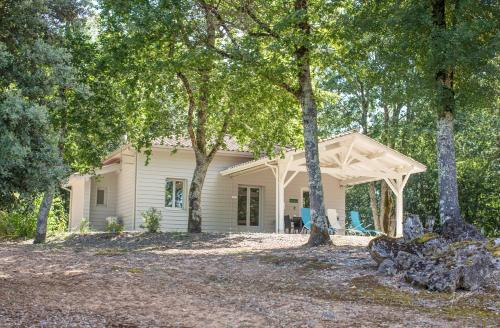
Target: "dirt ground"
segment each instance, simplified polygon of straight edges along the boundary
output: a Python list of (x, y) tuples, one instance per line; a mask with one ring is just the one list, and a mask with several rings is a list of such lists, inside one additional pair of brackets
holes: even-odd
[(483, 291), (442, 294), (413, 289), (402, 281), (401, 277), (388, 278), (377, 275), (375, 264), (370, 258), (365, 246), (370, 238), (336, 236), (332, 247), (309, 249), (301, 246), (308, 240), (306, 235), (249, 234), (202, 234), (193, 236), (177, 233), (139, 234), (126, 233), (121, 235), (95, 234), (83, 236), (73, 235), (53, 240), (44, 246), (33, 245), (28, 242), (0, 242), (0, 327), (360, 327), (364, 326), (379, 327), (442, 327), (500, 326), (500, 293), (494, 282)]

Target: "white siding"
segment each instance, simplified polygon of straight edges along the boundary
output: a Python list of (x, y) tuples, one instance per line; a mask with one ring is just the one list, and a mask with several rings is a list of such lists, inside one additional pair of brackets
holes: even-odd
[(117, 177), (116, 216), (123, 220), (125, 230), (133, 230), (138, 227), (134, 227), (134, 218), (135, 192), (135, 174), (136, 156), (135, 152), (129, 151), (122, 153), (121, 162), (121, 169)]
[[(161, 224), (161, 231), (187, 231), (188, 210), (187, 205), (187, 195), (195, 166), (195, 160), (193, 151), (180, 150), (173, 154), (170, 150), (164, 150), (154, 149), (149, 164), (145, 165), (145, 154), (139, 154), (137, 164), (136, 229), (142, 224), (141, 214), (152, 206), (160, 210), (163, 216)], [(202, 223), (202, 231), (230, 231), (232, 219), (236, 216), (236, 212), (229, 206), (233, 188), (232, 178), (220, 176), (220, 171), (235, 164), (250, 160), (245, 157), (226, 156), (221, 153), (215, 157), (208, 170), (202, 193), (203, 222)], [(184, 209), (165, 208), (165, 178), (175, 178), (185, 180), (185, 192)]]
[(81, 221), (84, 216), (84, 206), (85, 181), (83, 177), (75, 176), (71, 176), (69, 182), (71, 187), (70, 200), (70, 211), (69, 215), (70, 225), (70, 230), (78, 230)]
[(90, 209), (91, 189), (91, 179), (87, 178), (84, 178), (83, 198), (83, 218), (90, 219)]
[[(117, 216), (123, 220), (125, 230), (139, 230), (142, 223), (142, 213), (151, 207), (159, 209), (163, 216), (161, 226), (161, 231), (186, 231), (188, 218), (187, 196), (195, 165), (194, 152), (180, 149), (176, 154), (164, 149), (154, 149), (149, 164), (145, 165), (145, 155), (126, 150), (122, 155), (120, 167), (118, 171), (91, 178), (77, 177), (71, 181), (72, 190), (71, 199), (71, 228), (77, 230), (81, 217), (88, 217), (93, 230), (104, 230), (105, 218), (109, 216)], [(207, 232), (252, 231), (275, 232), (275, 179), (271, 170), (266, 168), (253, 173), (232, 177), (220, 176), (220, 171), (236, 164), (248, 161), (248, 157), (220, 154), (215, 157), (208, 170), (202, 193), (202, 201), (203, 215), (202, 230)], [(237, 194), (239, 185), (258, 186), (262, 188), (262, 214), (259, 227), (237, 226)], [(325, 208), (336, 209), (342, 226), (345, 221), (345, 188), (341, 187), (338, 180), (328, 175), (323, 175), (323, 182), (325, 198)], [(307, 173), (299, 173), (285, 189), (285, 215), (300, 216), (301, 192), (307, 186)], [(185, 192), (184, 209), (165, 208), (165, 178), (183, 179), (185, 183)], [(106, 189), (106, 206), (96, 206), (96, 194), (98, 186)], [(290, 203), (290, 199), (298, 199), (298, 204)]]
[[(329, 175), (323, 174), (322, 179), (324, 195), (325, 209), (336, 209), (339, 217), (339, 222), (341, 226), (345, 226), (345, 188), (340, 186), (339, 180), (334, 178)], [(301, 193), (304, 188), (308, 188), (308, 180), (307, 173), (299, 173), (289, 184), (285, 189), (285, 215), (290, 215), (290, 217), (296, 216), (300, 216), (300, 208), (302, 207), (301, 200)], [(298, 204), (290, 203), (290, 199), (298, 199)], [(292, 173), (288, 173), (288, 177), (290, 177)], [(340, 233), (344, 233), (341, 230)]]
[[(91, 178), (90, 203), (90, 225), (92, 230), (104, 230), (105, 226), (105, 219), (110, 216), (116, 216), (117, 174), (114, 172)], [(101, 189), (101, 188), (105, 190), (105, 205), (97, 205), (97, 189)]]

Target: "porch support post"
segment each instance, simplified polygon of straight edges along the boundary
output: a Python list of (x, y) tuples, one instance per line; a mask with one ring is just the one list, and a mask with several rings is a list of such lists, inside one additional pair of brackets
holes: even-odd
[(291, 157), (283, 159), (279, 159), (277, 165), (277, 170), (278, 182), (277, 186), (278, 192), (278, 198), (276, 204), (279, 210), (278, 211), (277, 221), (278, 223), (278, 233), (284, 233), (284, 226), (285, 204), (285, 187), (291, 180), (285, 182), (286, 178), (292, 159)]
[(410, 174), (405, 175), (395, 179), (390, 179), (388, 178), (384, 179), (387, 183), (390, 188), (396, 196), (396, 237), (403, 237), (403, 194), (404, 188), (409, 178)]
[(396, 237), (402, 237), (403, 235), (403, 193), (401, 192), (396, 195)]
[(275, 178), (275, 214), (276, 218), (275, 223), (275, 232), (278, 233), (279, 231), (279, 219), (278, 221), (279, 215), (279, 168), (278, 166), (274, 166), (267, 163), (264, 164), (269, 167), (272, 171)]
[(277, 202), (278, 212), (277, 220), (278, 224), (278, 232), (280, 233), (284, 233), (284, 206), (285, 208), (284, 193), (285, 188), (284, 183), (284, 174), (281, 173), (282, 169), (278, 168), (278, 177), (278, 198)]

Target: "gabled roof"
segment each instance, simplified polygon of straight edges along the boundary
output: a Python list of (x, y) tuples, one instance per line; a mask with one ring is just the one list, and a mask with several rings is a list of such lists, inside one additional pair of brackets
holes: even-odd
[[(164, 146), (170, 148), (181, 148), (192, 149), (192, 144), (190, 138), (184, 137), (177, 138), (175, 137), (161, 137), (163, 138), (158, 138), (153, 141), (153, 146)], [(221, 148), (223, 150), (235, 152), (250, 152), (249, 148), (245, 145), (239, 144), (235, 138), (230, 136), (225, 136), (223, 144)]]
[[(319, 141), (320, 166), (322, 173), (330, 174), (340, 180), (345, 184), (353, 184), (389, 178), (394, 178), (398, 176), (422, 172), (427, 169), (424, 165), (401, 153), (355, 130), (353, 130)], [(305, 159), (305, 151), (302, 149), (288, 150), (283, 157), (266, 157), (236, 165), (221, 171), (221, 175), (240, 175), (263, 169), (270, 165), (278, 165), (278, 163), (286, 163), (286, 171), (301, 172), (306, 172)]]
[[(152, 143), (152, 147), (155, 148), (187, 149), (192, 149), (191, 139), (183, 137), (179, 138), (173, 137), (162, 137), (155, 139)], [(225, 136), (223, 144), (219, 151), (233, 152), (236, 154), (240, 153), (246, 157), (252, 157), (253, 155), (247, 146), (239, 144), (236, 139), (230, 136)], [(120, 155), (123, 150), (131, 147), (131, 144), (125, 144), (117, 149), (111, 153), (102, 161), (102, 165), (107, 165), (120, 162)]]

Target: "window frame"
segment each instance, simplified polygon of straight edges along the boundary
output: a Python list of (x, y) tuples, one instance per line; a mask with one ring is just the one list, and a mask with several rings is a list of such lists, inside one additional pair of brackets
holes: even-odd
[[(96, 193), (95, 206), (98, 207), (107, 207), (107, 187), (102, 187), (96, 186)], [(98, 203), (98, 194), (101, 189), (103, 192), (103, 202), (102, 204)]]
[[(164, 192), (164, 200), (163, 204), (165, 209), (172, 210), (181, 211), (185, 211), (187, 207), (186, 206), (186, 196), (187, 180), (185, 179), (180, 178), (166, 177), (164, 180), (164, 184), (163, 188)], [(176, 207), (175, 205), (176, 183), (177, 182), (181, 182), (183, 187), (182, 203), (182, 207)], [(172, 206), (167, 206), (166, 203), (166, 186), (167, 180), (173, 181), (172, 182)]]

